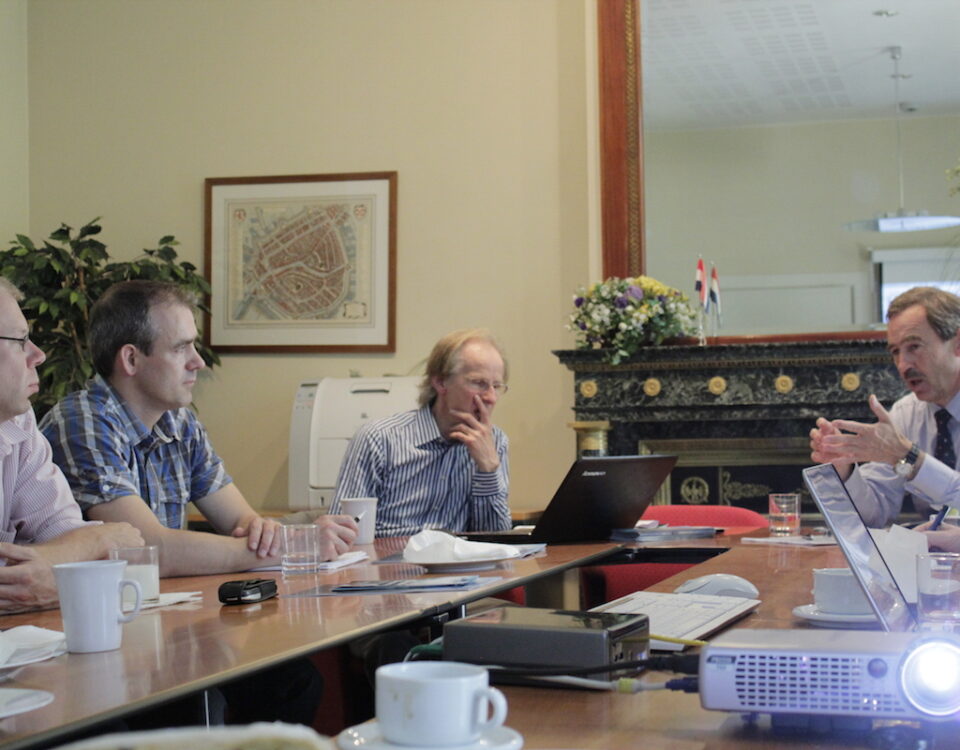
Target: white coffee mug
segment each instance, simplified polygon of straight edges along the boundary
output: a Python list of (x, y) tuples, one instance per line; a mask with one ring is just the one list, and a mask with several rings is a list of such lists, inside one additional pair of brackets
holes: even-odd
[[(122, 578), (127, 564), (125, 560), (97, 560), (53, 565), (68, 651), (75, 653), (97, 652), (117, 649), (121, 646), (122, 631), (121, 624), (132, 620), (141, 609), (142, 593), (138, 582)], [(132, 587), (136, 593), (133, 610), (127, 615), (123, 614), (121, 603), (122, 589)]]
[(377, 497), (365, 497), (363, 498), (346, 498), (341, 500), (341, 508), (343, 513), (358, 519), (359, 532), (355, 544), (370, 544), (374, 541), (376, 525), (376, 511)]
[(384, 665), (376, 670), (376, 716), (383, 738), (390, 743), (423, 747), (444, 747), (461, 745), (478, 741), (483, 733), (502, 725), (507, 715), (506, 699), (500, 690), (489, 686), (487, 670), (477, 666), (458, 662), (432, 661), (414, 661)]
[(873, 610), (853, 572), (848, 568), (823, 568), (813, 570), (813, 591), (814, 601), (818, 611), (825, 614), (854, 615), (862, 615), (873, 614)]

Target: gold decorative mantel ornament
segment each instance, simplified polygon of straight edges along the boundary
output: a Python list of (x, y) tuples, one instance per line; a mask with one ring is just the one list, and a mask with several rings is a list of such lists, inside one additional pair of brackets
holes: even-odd
[(846, 391), (850, 392), (858, 390), (861, 384), (860, 378), (858, 374), (853, 372), (848, 372), (843, 375), (841, 379), (841, 387)]
[(727, 388), (727, 381), (722, 376), (714, 376), (708, 382), (708, 389), (711, 394), (718, 396), (725, 392)]
[(585, 380), (580, 383), (579, 390), (582, 397), (590, 399), (596, 396), (598, 392), (598, 387), (596, 381), (592, 380)]
[(775, 380), (774, 385), (777, 392), (781, 394), (788, 394), (794, 389), (795, 385), (793, 378), (786, 375), (780, 375)]
[(598, 421), (577, 421), (568, 423), (568, 427), (575, 429), (577, 440), (577, 451), (578, 457), (589, 456), (608, 456), (608, 434), (611, 428), (611, 423), (605, 419)]
[(661, 393), (662, 385), (659, 379), (651, 377), (645, 380), (643, 384), (643, 391), (645, 395), (651, 398), (658, 396)]

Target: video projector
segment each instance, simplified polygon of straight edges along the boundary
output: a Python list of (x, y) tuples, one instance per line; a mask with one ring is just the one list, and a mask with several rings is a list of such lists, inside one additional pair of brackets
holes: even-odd
[(700, 653), (700, 700), (703, 708), (747, 713), (794, 714), (911, 720), (952, 718), (960, 714), (960, 638), (946, 633), (900, 633), (827, 630), (755, 630), (739, 628), (718, 636)]

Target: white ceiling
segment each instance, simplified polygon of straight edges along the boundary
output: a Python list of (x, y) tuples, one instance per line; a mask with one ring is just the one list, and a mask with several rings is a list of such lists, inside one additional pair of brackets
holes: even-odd
[[(917, 110), (914, 116), (960, 113), (960, 0), (641, 0), (645, 127), (660, 130), (730, 127), (743, 125), (890, 117), (894, 115), (893, 65), (888, 48), (901, 46), (900, 73), (911, 76), (900, 81), (900, 101)], [(888, 11), (897, 15), (879, 16), (876, 11)]]

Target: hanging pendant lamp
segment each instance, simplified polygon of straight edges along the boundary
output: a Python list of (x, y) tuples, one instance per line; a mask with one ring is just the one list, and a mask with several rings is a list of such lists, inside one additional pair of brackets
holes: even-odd
[(892, 46), (889, 51), (893, 62), (894, 104), (896, 131), (896, 149), (899, 195), (899, 207), (897, 211), (881, 214), (875, 218), (847, 223), (843, 227), (849, 231), (894, 232), (905, 232), (947, 228), (960, 225), (960, 217), (952, 216), (930, 216), (927, 211), (908, 211), (904, 209), (904, 180), (903, 175), (900, 114), (902, 110), (899, 93), (899, 84), (903, 77), (899, 71), (899, 62), (902, 52), (901, 46)]

